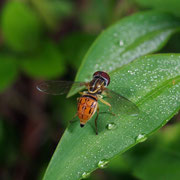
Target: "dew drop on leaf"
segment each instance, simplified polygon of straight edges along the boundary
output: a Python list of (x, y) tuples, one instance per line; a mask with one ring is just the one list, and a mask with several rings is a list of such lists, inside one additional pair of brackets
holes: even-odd
[(124, 44), (124, 43), (121, 39), (119, 42), (120, 47), (121, 46), (125, 45)]
[(90, 175), (91, 174), (87, 172), (83, 172), (82, 177), (82, 179), (85, 179), (89, 177)]
[(114, 37), (117, 37), (119, 35), (116, 33), (114, 33)]
[(107, 167), (109, 163), (109, 161), (107, 160), (100, 160), (98, 164), (98, 167), (102, 169)]
[(110, 130), (115, 129), (116, 128), (116, 124), (114, 123), (110, 123), (107, 125), (107, 129)]
[(133, 113), (135, 114), (132, 114), (129, 116), (136, 117), (140, 114), (136, 113)]
[(139, 134), (136, 138), (136, 142), (140, 143), (138, 142), (144, 142), (147, 138), (148, 137), (144, 134)]

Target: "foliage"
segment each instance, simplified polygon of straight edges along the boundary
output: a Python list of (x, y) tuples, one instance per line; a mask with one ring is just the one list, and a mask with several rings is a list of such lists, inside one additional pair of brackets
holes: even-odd
[[(153, 55), (151, 56), (143, 57), (126, 66), (115, 71), (111, 75), (112, 83), (109, 87), (117, 92), (121, 92), (126, 97), (128, 97), (136, 103), (141, 111), (137, 119), (136, 118), (122, 114), (116, 116), (108, 115), (101, 115), (98, 120), (99, 135), (95, 136), (93, 125), (94, 125), (93, 119), (88, 123), (84, 129), (81, 129), (78, 123), (70, 125), (66, 131), (54, 155), (47, 171), (44, 179), (60, 179), (64, 178), (69, 179), (77, 179), (81, 178), (84, 172), (88, 173), (97, 168), (100, 161), (108, 161), (118, 154), (123, 152), (138, 143), (145, 140), (148, 136), (161, 127), (166, 124), (169, 119), (179, 110), (180, 102), (174, 100), (179, 98), (179, 87), (180, 77), (179, 70), (180, 62), (179, 55)], [(107, 128), (108, 124), (112, 124), (117, 127), (108, 130)], [(102, 113), (108, 109), (105, 108), (101, 108)]]
[[(35, 50), (38, 46), (40, 42), (40, 39), (42, 32), (41, 22), (39, 20), (35, 12), (33, 11), (23, 3), (15, 2), (8, 2), (3, 10), (2, 21), (1, 25), (2, 27), (2, 34), (4, 38), (7, 45), (8, 46), (13, 49), (13, 50), (22, 52), (23, 51), (30, 51)], [(19, 19), (23, 19), (20, 22)]]
[(172, 1), (166, 0), (153, 0), (149, 1), (145, 0), (135, 0), (140, 6), (148, 8), (152, 8), (156, 9), (160, 11), (169, 12), (178, 16), (180, 16), (180, 10), (179, 12), (180, 6), (180, 1), (178, 0), (170, 0)]
[[(179, 27), (179, 21), (175, 18), (166, 14), (155, 12), (147, 12), (145, 13), (140, 13), (124, 19), (107, 30), (102, 33), (97, 39), (91, 47), (86, 55), (78, 72), (76, 77), (76, 81), (86, 81), (91, 79), (92, 72), (99, 70), (103, 70), (109, 72), (113, 71), (119, 67), (132, 61), (138, 57), (146, 54), (154, 52), (156, 50), (160, 49), (167, 40), (171, 34), (176, 32)], [(73, 94), (70, 91), (69, 96)]]
[[(140, 179), (144, 180), (159, 179), (179, 179), (179, 125), (180, 93), (180, 57), (179, 46), (180, 36), (179, 32), (180, 26), (180, 4), (178, 0), (156, 0), (126, 0), (122, 1), (114, 0), (91, 0), (83, 1), (61, 0), (5, 0), (0, 3), (1, 12), (0, 51), (0, 162), (1, 169), (0, 179), (75, 179), (86, 178), (91, 172), (90, 180), (113, 179)], [(109, 88), (121, 94), (136, 104), (140, 110), (138, 117), (133, 117), (122, 113), (115, 116), (105, 113), (99, 115), (98, 122), (99, 136), (95, 135), (94, 116), (84, 128), (80, 128), (78, 121), (65, 128), (76, 112), (76, 101), (78, 89), (72, 88), (68, 95), (71, 99), (67, 99), (62, 96), (47, 96), (40, 93), (35, 88), (40, 81), (52, 79), (68, 80), (83, 81), (89, 81), (96, 70), (107, 71), (111, 77), (111, 82)], [(107, 111), (107, 107), (100, 103), (100, 111)], [(106, 169), (93, 171), (106, 166)]]

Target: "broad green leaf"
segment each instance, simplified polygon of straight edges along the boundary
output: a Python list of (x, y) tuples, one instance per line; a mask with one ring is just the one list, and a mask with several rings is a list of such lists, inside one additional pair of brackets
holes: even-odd
[[(173, 117), (173, 123), (168, 124), (162, 129), (149, 138), (145, 143), (138, 144), (138, 145), (125, 153), (119, 156), (111, 161), (109, 166), (104, 171), (116, 171), (119, 175), (125, 169), (127, 169), (129, 174), (133, 173), (133, 175), (139, 179), (169, 179), (178, 180), (180, 173), (179, 169), (180, 165), (179, 156), (180, 158), (180, 146), (179, 142), (180, 134), (180, 124)], [(176, 116), (176, 117), (178, 121), (178, 116)]]
[(142, 6), (148, 8), (155, 8), (155, 9), (167, 12), (169, 12), (176, 15), (180, 16), (180, 1), (178, 0), (174, 0), (168, 1), (170, 0), (150, 0), (152, 1), (144, 0), (133, 0)]
[[(84, 58), (76, 77), (75, 81), (87, 81), (91, 79), (94, 72), (98, 70), (102, 70), (107, 72), (111, 72), (121, 66), (128, 63), (141, 56), (159, 50), (163, 46), (173, 32), (174, 33), (180, 26), (180, 21), (172, 16), (164, 13), (154, 12), (145, 12), (143, 13), (139, 13), (128, 17), (121, 20), (117, 23), (103, 32), (101, 34), (96, 40), (91, 47)], [(76, 91), (70, 91), (68, 97), (78, 92)]]
[(65, 69), (63, 58), (56, 45), (53, 43), (49, 41), (48, 42), (44, 42), (44, 45), (37, 54), (31, 56), (27, 56), (27, 57), (22, 59), (21, 64), (23, 70), (29, 75), (33, 77), (46, 78), (54, 78), (59, 75), (61, 75), (64, 73)]
[[(121, 114), (119, 115), (113, 116), (109, 114), (100, 114), (98, 121), (98, 127), (99, 135), (95, 135), (94, 117), (88, 122), (84, 128), (80, 128), (79, 122), (73, 123), (69, 125), (62, 138), (53, 156), (45, 174), (44, 180), (49, 180), (54, 179), (59, 180), (63, 179), (70, 180), (80, 179), (84, 173), (88, 173), (98, 168), (99, 161), (108, 161), (118, 155), (140, 142), (144, 140), (150, 135), (168, 122), (180, 108), (180, 54), (160, 54), (158, 55), (144, 56), (115, 71), (110, 73), (111, 81), (109, 88), (133, 101), (139, 108), (140, 112), (138, 118)], [(108, 109), (100, 104), (100, 111), (103, 112)], [(114, 123), (114, 128), (110, 129), (107, 128), (108, 124)]]
[(3, 37), (6, 45), (14, 50), (19, 52), (36, 50), (36, 49), (40, 44), (41, 43), (40, 39), (42, 32), (42, 27), (41, 22), (39, 18), (36, 13), (25, 4), (21, 2), (9, 1), (11, 2), (6, 3), (5, 7), (4, 8), (3, 7), (1, 24)]
[(0, 55), (0, 92), (2, 92), (7, 88), (16, 80), (18, 72), (17, 66), (16, 59), (8, 55), (6, 55), (2, 53)]

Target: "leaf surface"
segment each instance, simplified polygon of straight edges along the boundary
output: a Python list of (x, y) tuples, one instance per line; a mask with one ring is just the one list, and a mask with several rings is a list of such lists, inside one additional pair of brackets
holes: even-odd
[[(110, 73), (111, 81), (109, 88), (131, 100), (133, 102), (139, 107), (140, 111), (139, 116), (135, 118), (131, 116), (123, 114), (113, 116), (109, 114), (100, 114), (98, 121), (98, 127), (99, 135), (95, 135), (94, 117), (88, 122), (84, 128), (81, 128), (78, 121), (69, 125), (64, 134), (53, 156), (45, 174), (44, 180), (62, 180), (60, 179), (72, 180), (81, 179), (83, 174), (91, 172), (98, 168), (99, 162), (108, 161), (114, 157), (124, 152), (128, 149), (147, 138), (151, 134), (160, 128), (168, 122), (174, 114), (176, 114), (180, 108), (180, 54), (165, 54), (167, 55), (160, 54), (158, 55), (151, 55), (142, 57), (115, 71)], [(100, 111), (103, 112), (108, 109), (100, 104)], [(109, 129), (107, 128), (110, 123), (115, 128)]]
[[(101, 33), (101, 34), (95, 41), (85, 56), (76, 76), (75, 81), (89, 81), (92, 77), (92, 75), (95, 71), (100, 70), (105, 71), (110, 73), (111, 72), (125, 64), (126, 64), (143, 55), (154, 52), (160, 49), (165, 43), (171, 35), (177, 31), (180, 25), (180, 21), (169, 14), (150, 11), (151, 12), (138, 13), (134, 15), (125, 18)], [(79, 91), (79, 89), (76, 91), (71, 90), (68, 95), (69, 97), (73, 95)]]
[(153, 0), (149, 1), (145, 0), (135, 0), (137, 3), (144, 7), (148, 8), (152, 8), (166, 12), (169, 12), (178, 16), (180, 16), (180, 1), (178, 0), (170, 0), (172, 1), (166, 0)]
[(26, 4), (22, 2), (12, 1), (6, 3), (4, 8), (3, 8), (1, 20), (2, 34), (6, 45), (13, 50), (19, 52), (29, 52), (36, 51), (36, 49), (40, 46), (43, 29), (42, 27), (43, 27), (39, 18), (35, 12)]
[(21, 63), (22, 61), (21, 65), (22, 69), (29, 75), (33, 77), (46, 78), (46, 79), (53, 78), (54, 78), (61, 75), (65, 72), (65, 67), (63, 58), (60, 52), (57, 47), (53, 42), (49, 41), (45, 41), (44, 44), (38, 53), (30, 56), (23, 57)]
[(18, 75), (18, 71), (17, 62), (15, 58), (9, 55), (5, 54), (1, 52), (0, 57), (0, 92), (2, 92), (9, 87), (12, 83), (16, 81)]

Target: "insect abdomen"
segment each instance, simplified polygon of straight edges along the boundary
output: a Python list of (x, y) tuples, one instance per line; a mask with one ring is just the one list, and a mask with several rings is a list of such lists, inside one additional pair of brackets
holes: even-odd
[(88, 120), (91, 119), (91, 118), (94, 114), (96, 112), (97, 106), (97, 99), (95, 98), (90, 97), (86, 96), (82, 96), (84, 97), (80, 97), (78, 103), (78, 116), (80, 120), (80, 123), (82, 126), (85, 125)]

